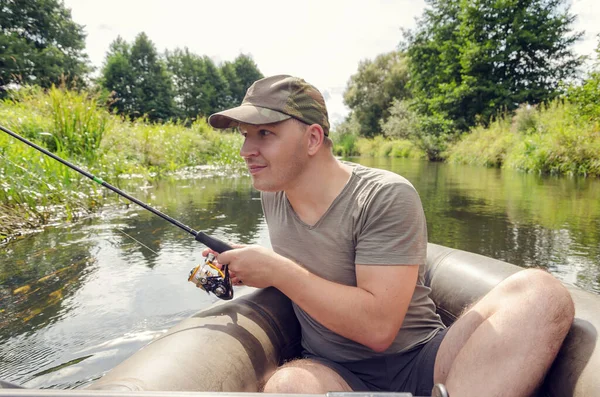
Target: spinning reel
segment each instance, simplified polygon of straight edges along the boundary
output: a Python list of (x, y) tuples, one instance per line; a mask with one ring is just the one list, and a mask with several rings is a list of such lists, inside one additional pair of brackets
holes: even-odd
[(233, 289), (229, 273), (228, 266), (224, 265), (223, 270), (219, 269), (215, 264), (216, 257), (210, 252), (205, 259), (204, 263), (197, 266), (191, 270), (188, 280), (194, 283), (198, 287), (204, 290), (209, 294), (212, 293), (222, 300), (229, 300), (233, 298)]

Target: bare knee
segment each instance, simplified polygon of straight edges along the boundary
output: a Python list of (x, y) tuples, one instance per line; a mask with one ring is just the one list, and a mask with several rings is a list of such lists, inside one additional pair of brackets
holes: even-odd
[(277, 370), (269, 379), (266, 383), (263, 390), (266, 393), (320, 393), (324, 392), (319, 388), (319, 383), (311, 373), (303, 369), (295, 367), (285, 367)]
[(551, 327), (555, 331), (566, 335), (572, 324), (575, 312), (574, 305), (570, 293), (562, 283), (548, 272), (538, 269), (527, 269), (519, 272), (507, 280), (506, 288), (515, 300), (520, 303), (529, 305), (532, 313), (532, 320), (541, 322), (540, 326), (545, 325)]
[(332, 391), (351, 391), (351, 389), (339, 374), (331, 369), (323, 365), (310, 360), (296, 360), (278, 369), (269, 379), (262, 390), (266, 393), (284, 393), (323, 394)]

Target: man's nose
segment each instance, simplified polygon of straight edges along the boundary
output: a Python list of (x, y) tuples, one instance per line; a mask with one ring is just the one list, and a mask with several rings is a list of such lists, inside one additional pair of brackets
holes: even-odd
[(246, 138), (245, 138), (244, 142), (240, 150), (240, 154), (242, 158), (247, 158), (259, 155), (258, 154), (258, 146), (254, 143), (252, 139)]

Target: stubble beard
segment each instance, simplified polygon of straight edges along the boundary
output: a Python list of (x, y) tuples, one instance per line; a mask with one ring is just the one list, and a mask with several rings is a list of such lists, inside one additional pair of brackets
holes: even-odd
[(266, 171), (272, 175), (257, 176), (253, 176), (253, 185), (255, 189), (265, 192), (274, 192), (286, 190), (288, 188), (293, 186), (306, 167), (307, 159), (300, 155), (301, 151), (300, 144), (298, 147), (293, 153), (292, 157), (285, 160), (285, 164), (281, 164), (275, 168), (272, 168), (272, 164), (269, 165)]

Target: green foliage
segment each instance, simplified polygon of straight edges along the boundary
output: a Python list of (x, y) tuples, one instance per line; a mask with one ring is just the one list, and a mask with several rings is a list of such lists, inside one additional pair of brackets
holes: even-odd
[(537, 111), (535, 106), (526, 105), (522, 105), (514, 112), (513, 123), (513, 129), (518, 133), (523, 134), (527, 134), (536, 132), (538, 127), (539, 116), (539, 112)]
[(113, 93), (115, 101), (112, 106), (120, 113), (132, 118), (145, 117), (151, 121), (166, 121), (176, 116), (176, 110), (173, 98), (173, 84), (169, 73), (163, 60), (159, 58), (156, 48), (145, 33), (140, 33), (131, 46), (118, 37), (111, 45), (102, 72), (101, 85)]
[(228, 105), (229, 90), (228, 83), (223, 76), (220, 70), (209, 57), (205, 56), (203, 58), (206, 69), (207, 80), (209, 83), (204, 87), (204, 93), (209, 99), (209, 112), (205, 115), (207, 116), (211, 113), (220, 111), (225, 109)]
[(341, 124), (334, 126), (329, 136), (333, 143), (333, 151), (335, 155), (347, 157), (354, 156), (359, 154), (356, 145), (356, 143), (360, 129), (360, 124), (354, 114), (352, 112)]
[(0, 88), (12, 83), (21, 84), (34, 84), (47, 88), (53, 84), (78, 82), (80, 86), (85, 83), (83, 78), (89, 70), (87, 56), (84, 52), (85, 42), (85, 34), (82, 26), (72, 21), (70, 10), (65, 7), (63, 2), (58, 0), (21, 0), (17, 1), (3, 1), (0, 7)]
[(220, 71), (227, 83), (227, 91), (228, 95), (226, 99), (224, 108), (228, 108), (240, 105), (245, 95), (248, 88), (256, 81), (264, 77), (253, 60), (250, 55), (241, 54), (232, 62), (226, 61), (220, 66)]
[[(240, 135), (216, 132), (203, 120), (198, 120), (188, 128), (180, 123), (146, 124), (142, 118), (132, 122), (125, 121), (98, 105), (98, 97), (84, 92), (79, 93), (53, 88), (46, 92), (40, 89), (24, 87), (9, 98), (0, 102), (0, 119), (3, 125), (113, 184), (118, 184), (123, 177), (136, 175), (146, 181), (166, 174), (202, 164), (237, 166), (242, 164), (238, 154), (241, 146)], [(21, 228), (27, 228), (46, 223), (57, 217), (70, 220), (95, 209), (103, 204), (105, 191), (65, 166), (5, 134), (0, 132), (0, 234), (5, 236)]]
[(359, 65), (358, 72), (352, 76), (344, 94), (344, 102), (351, 109), (360, 125), (359, 135), (369, 137), (381, 134), (381, 123), (385, 123), (389, 115), (389, 108), (394, 98), (400, 99), (409, 98), (410, 94), (407, 85), (409, 76), (406, 56), (402, 52), (394, 51), (377, 57), (374, 61), (368, 60), (362, 61)]
[(393, 103), (389, 110), (390, 115), (386, 122), (382, 123), (382, 130), (387, 137), (410, 141), (412, 146), (416, 147), (426, 154), (427, 158), (432, 161), (437, 161), (441, 160), (449, 142), (452, 136), (451, 131), (452, 123), (441, 117), (420, 115), (412, 109), (409, 101), (394, 99)]
[(577, 87), (573, 87), (569, 90), (568, 97), (571, 102), (576, 106), (576, 113), (590, 121), (600, 122), (600, 71), (591, 73), (581, 86)]
[[(16, 108), (21, 113), (26, 113), (32, 109), (36, 110), (18, 118), (17, 128), (28, 138), (41, 141), (50, 151), (63, 153), (70, 157), (90, 161), (94, 160), (104, 134), (112, 120), (109, 113), (98, 105), (99, 96), (90, 93), (70, 91), (63, 88), (52, 87), (45, 92), (38, 88), (21, 89), (12, 93), (9, 99), (4, 100), (3, 109), (11, 109), (11, 114)], [(11, 126), (11, 121), (17, 121), (8, 113), (4, 122)]]
[(159, 57), (153, 44), (143, 32), (136, 39), (132, 46), (119, 37), (111, 45), (104, 65), (100, 82), (104, 88), (111, 92), (114, 100), (111, 107), (121, 114), (133, 119), (142, 117), (150, 121), (184, 120), (188, 124), (214, 113), (240, 104), (248, 88), (254, 81), (263, 77), (251, 57), (241, 54), (232, 62), (226, 62), (221, 66), (217, 66), (208, 56), (201, 56), (190, 52), (188, 48), (166, 51), (163, 59)]
[(600, 40), (596, 49), (596, 68), (589, 73), (589, 75), (580, 86), (574, 86), (569, 89), (567, 96), (569, 100), (575, 107), (575, 113), (590, 122), (600, 122)]
[(512, 111), (521, 103), (537, 104), (548, 101), (557, 96), (560, 82), (573, 76), (582, 60), (573, 56), (572, 45), (581, 35), (571, 33), (571, 27), (574, 17), (570, 14), (564, 0), (478, 0), (469, 2), (458, 0), (427, 0), (428, 6), (416, 32), (407, 35), (412, 87), (419, 113), (449, 120), (460, 130), (465, 130), (478, 123), (487, 123), (500, 111)]
[(135, 87), (135, 82), (134, 71), (130, 63), (130, 45), (119, 36), (110, 45), (102, 71), (102, 76), (99, 83), (105, 88), (110, 91), (113, 99), (111, 106), (118, 114), (133, 116), (137, 112), (138, 100), (134, 91)]
[(418, 129), (419, 115), (414, 110), (410, 108), (410, 102), (406, 100), (399, 100), (394, 97), (392, 104), (388, 110), (390, 114), (386, 122), (381, 121), (381, 128), (385, 136), (392, 138), (400, 138), (409, 139), (419, 134)]
[(179, 116), (193, 121), (198, 117), (210, 114), (213, 110), (213, 103), (224, 102), (229, 94), (225, 89), (226, 83), (223, 78), (215, 69), (214, 65), (210, 59), (202, 57), (190, 52), (186, 47), (184, 50), (178, 49), (172, 52), (167, 52), (166, 57), (168, 68), (173, 76), (175, 91), (175, 99), (179, 112)]
[(513, 124), (510, 116), (503, 116), (498, 119), (491, 122), (487, 128), (481, 125), (473, 128), (468, 134), (464, 134), (461, 140), (451, 147), (448, 151), (447, 161), (450, 163), (467, 164), (491, 167), (501, 167), (504, 163), (507, 154), (518, 141), (519, 137), (513, 130)]
[(466, 134), (462, 140), (450, 149), (448, 160), (452, 162), (504, 167), (539, 173), (578, 175), (593, 175), (600, 176), (600, 133), (597, 124), (586, 122), (576, 115), (572, 104), (555, 101), (549, 105), (530, 109), (513, 117), (504, 116), (492, 122), (488, 128), (480, 126), (473, 129), (471, 134)]
[(406, 140), (391, 140), (379, 135), (372, 138), (367, 138), (361, 137), (357, 139), (356, 144), (359, 156), (374, 157), (393, 157), (416, 158), (420, 158), (424, 157), (424, 153), (410, 141)]

